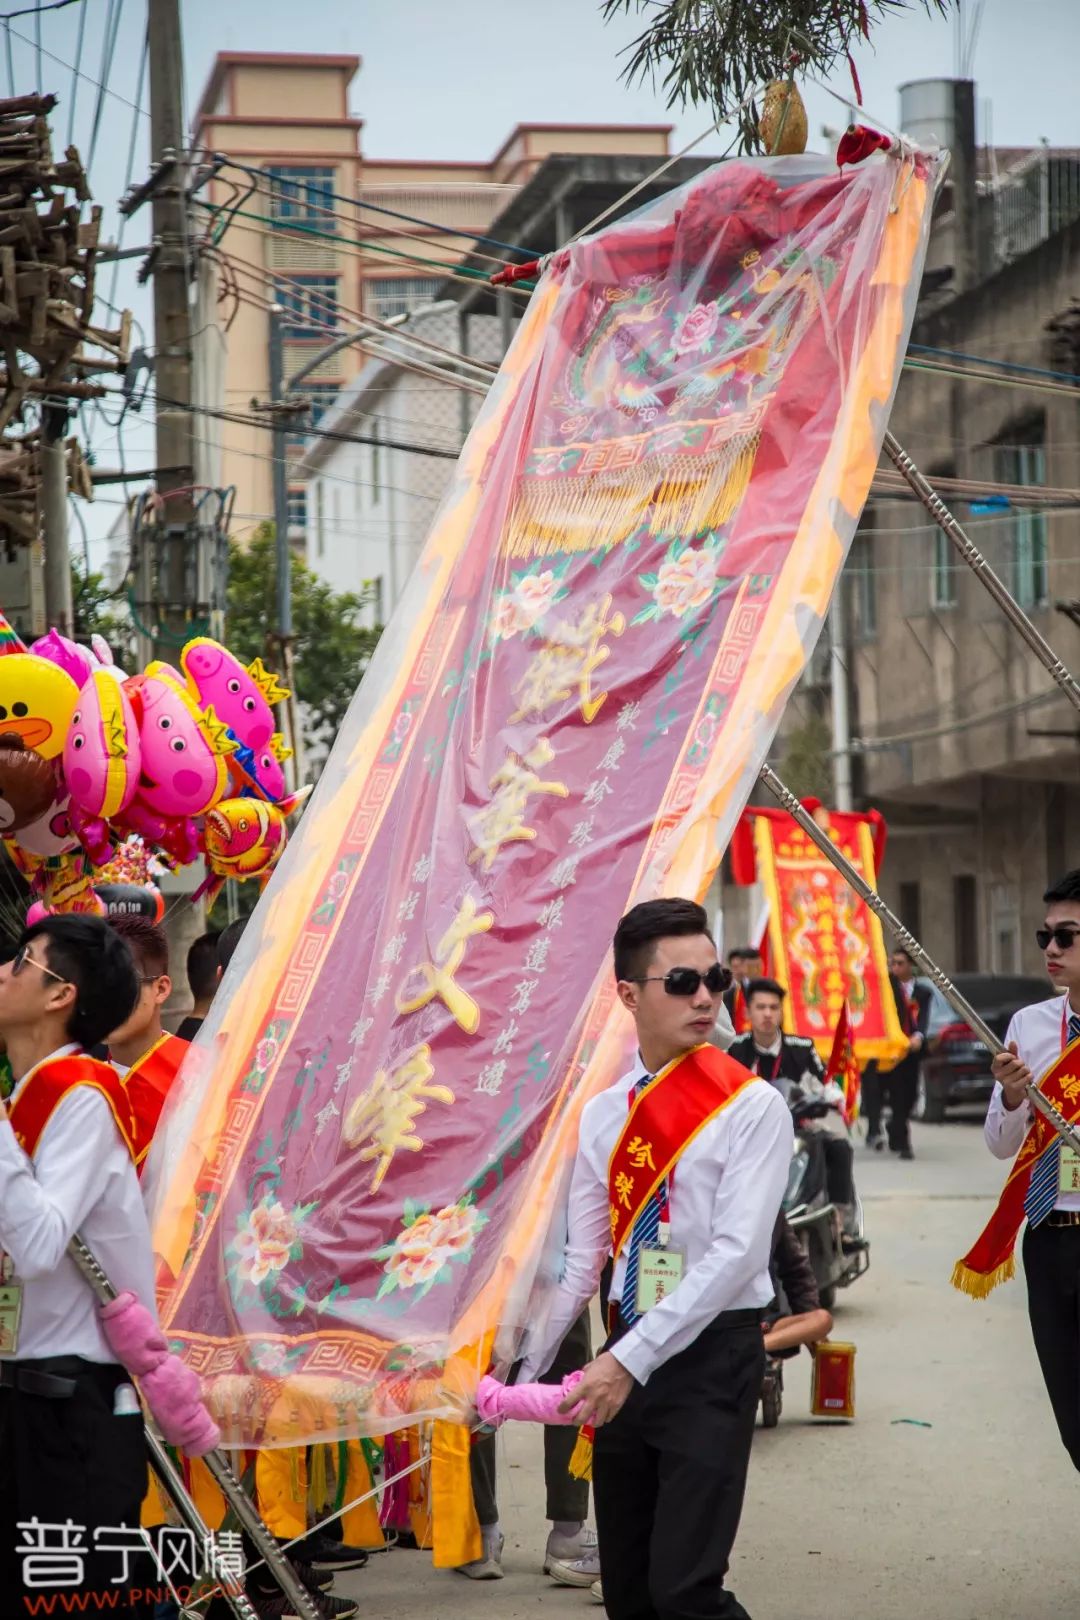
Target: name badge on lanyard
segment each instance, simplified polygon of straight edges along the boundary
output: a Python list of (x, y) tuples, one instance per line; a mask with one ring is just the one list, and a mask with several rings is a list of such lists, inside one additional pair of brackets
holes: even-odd
[(20, 1327), (23, 1291), (23, 1285), (14, 1279), (14, 1266), (8, 1254), (0, 1254), (0, 1354), (13, 1355), (17, 1353)]
[[(1064, 1194), (1080, 1193), (1080, 1154), (1068, 1143), (1061, 1141), (1059, 1160), (1059, 1193)], [(1069, 1043), (1067, 1004), (1062, 1013), (1062, 1052)]]
[(685, 1268), (685, 1253), (681, 1247), (671, 1245), (669, 1241), (669, 1223), (663, 1219), (659, 1227), (657, 1244), (642, 1247), (639, 1253), (635, 1307), (640, 1316), (674, 1291), (682, 1280)]

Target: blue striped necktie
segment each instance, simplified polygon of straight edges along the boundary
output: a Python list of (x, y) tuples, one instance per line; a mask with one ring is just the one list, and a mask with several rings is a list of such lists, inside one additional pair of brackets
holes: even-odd
[[(1024, 1201), (1025, 1214), (1031, 1227), (1039, 1225), (1055, 1207), (1059, 1195), (1061, 1140), (1056, 1134), (1034, 1166)], [(1068, 1021), (1068, 1043), (1080, 1037), (1080, 1015), (1072, 1012)]]
[[(661, 1183), (640, 1211), (632, 1227), (629, 1241), (626, 1270), (619, 1309), (620, 1315), (627, 1326), (632, 1326), (642, 1314), (636, 1308), (637, 1287), (641, 1252), (643, 1248), (655, 1247), (658, 1241), (667, 1183)], [(635, 1094), (639, 1094), (654, 1077), (646, 1074), (635, 1086)]]

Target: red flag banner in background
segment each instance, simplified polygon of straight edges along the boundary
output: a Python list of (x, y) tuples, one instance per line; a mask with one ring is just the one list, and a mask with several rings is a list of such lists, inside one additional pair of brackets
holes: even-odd
[(586, 1098), (614, 1079), (630, 1033), (611, 980), (611, 933), (629, 903), (659, 894), (704, 895), (817, 636), (875, 470), (919, 286), (938, 163), (910, 149), (840, 173), (822, 156), (724, 163), (551, 260), (462, 452), (454, 483), (356, 697), (307, 811), (252, 919), (170, 1099), (150, 1163), (164, 1333), (195, 1369), (230, 1445), (383, 1434), (405, 1420), (463, 1418), (464, 1400), (495, 1354), (511, 1354), (552, 1282), (536, 1280)]
[[(900, 1027), (888, 975), (887, 956), (880, 922), (794, 820), (786, 813), (755, 817), (755, 843), (758, 879), (764, 886), (770, 907), (769, 931), (773, 977), (786, 987), (784, 1029), (813, 1038), (823, 1060), (831, 1055), (835, 1031), (847, 1000), (854, 1050), (861, 1064), (873, 1059), (894, 1063), (907, 1049), (907, 1039)], [(865, 817), (819, 810), (836, 845), (868, 882), (876, 888), (873, 835)]]
[(831, 1052), (827, 1061), (828, 1078), (840, 1085), (844, 1095), (844, 1105), (843, 1110), (845, 1122), (850, 1126), (858, 1116), (861, 1090), (861, 1070), (854, 1047), (848, 1002), (845, 997), (838, 1019)]

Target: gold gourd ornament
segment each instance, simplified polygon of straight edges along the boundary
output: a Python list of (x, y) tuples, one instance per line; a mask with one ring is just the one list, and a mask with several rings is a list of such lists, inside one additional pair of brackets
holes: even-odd
[(804, 153), (807, 144), (808, 130), (806, 110), (799, 91), (795, 84), (787, 80), (773, 80), (766, 88), (758, 127), (764, 151), (768, 155), (790, 155)]

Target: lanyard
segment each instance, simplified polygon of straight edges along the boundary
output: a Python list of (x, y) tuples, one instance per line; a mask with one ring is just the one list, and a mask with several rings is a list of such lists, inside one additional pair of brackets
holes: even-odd
[(1061, 1046), (1063, 1052), (1069, 1044), (1069, 1036), (1068, 1032), (1069, 1020), (1069, 997), (1068, 993), (1063, 1000)]
[[(774, 1083), (778, 1075), (783, 1057), (783, 1046), (781, 1042), (781, 1050), (775, 1054), (758, 1052), (756, 1055), (754, 1072), (760, 1077)], [(772, 1061), (772, 1072), (766, 1075), (763, 1071), (762, 1065), (765, 1059), (769, 1057)]]

